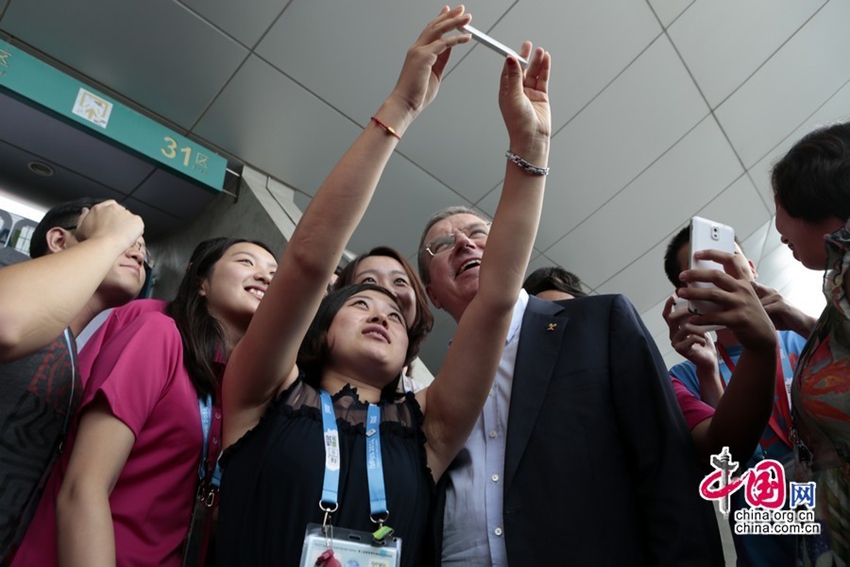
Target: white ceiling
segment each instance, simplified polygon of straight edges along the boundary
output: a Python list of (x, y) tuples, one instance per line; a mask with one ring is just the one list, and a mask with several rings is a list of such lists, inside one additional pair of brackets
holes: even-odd
[[(659, 309), (671, 290), (661, 268), (665, 242), (695, 213), (733, 225), (759, 269), (761, 282), (780, 288), (811, 312), (819, 310), (818, 274), (809, 273), (794, 262), (770, 225), (773, 206), (768, 174), (771, 161), (816, 124), (850, 118), (850, 3), (846, 0), (599, 0), (469, 0), (474, 25), (511, 46), (529, 38), (553, 53), (552, 102), (555, 128), (546, 201), (532, 268), (558, 263), (580, 275), (593, 293), (624, 293), (632, 299), (668, 361), (673, 361)], [(429, 1), (227, 0), (0, 0), (0, 37), (68, 68), (84, 79), (152, 115), (178, 131), (277, 178), (298, 191), (296, 202), (304, 208), (328, 171), (392, 88), (407, 47), (442, 5)], [(507, 141), (496, 104), (500, 58), (482, 47), (471, 45), (456, 49), (439, 97), (405, 136), (387, 170), (372, 205), (348, 248), (357, 253), (377, 244), (392, 244), (413, 258), (421, 226), (433, 211), (452, 204), (468, 204), (492, 214), (497, 201)], [(438, 332), (426, 343), (422, 356), (432, 368), (439, 366), (452, 325), (446, 315), (438, 315)], [(186, 218), (182, 195), (172, 191), (172, 217)]]

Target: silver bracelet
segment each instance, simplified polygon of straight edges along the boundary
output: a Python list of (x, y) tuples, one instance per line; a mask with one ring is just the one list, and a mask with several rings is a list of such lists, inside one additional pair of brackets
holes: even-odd
[(527, 161), (512, 151), (508, 150), (505, 155), (508, 160), (514, 163), (522, 169), (532, 174), (537, 175), (545, 176), (549, 174), (550, 168), (546, 167), (545, 168), (536, 166)]

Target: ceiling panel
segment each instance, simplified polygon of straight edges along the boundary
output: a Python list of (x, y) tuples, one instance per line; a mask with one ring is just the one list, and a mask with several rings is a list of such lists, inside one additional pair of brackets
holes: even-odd
[(694, 4), (695, 0), (647, 0), (657, 15), (662, 24), (665, 28), (669, 26), (683, 13)]
[[(516, 46), (529, 37), (552, 52), (553, 70), (551, 85), (553, 121), (555, 130), (563, 125), (604, 89), (661, 31), (646, 5), (625, 1), (613, 7), (594, 3), (539, 4), (539, 10), (528, 8), (511, 10), (491, 31), (503, 43)], [(502, 63), (501, 58), (489, 50), (476, 47), (452, 73), (432, 107), (406, 137), (400, 151), (431, 172), (471, 202), (478, 203), (504, 176), (504, 156), (509, 141), (497, 104), (498, 86)], [(547, 10), (560, 14), (558, 18), (540, 19), (538, 14)], [(434, 139), (446, 140), (441, 144), (433, 144)], [(578, 58), (575, 53), (587, 54)]]
[(830, 2), (822, 9), (732, 96), (715, 111), (721, 124), (745, 165), (749, 167), (761, 159), (847, 82), (850, 77), (850, 36), (847, 32), (847, 24), (850, 20), (850, 2)]
[(770, 220), (771, 215), (749, 178), (744, 174), (707, 205), (699, 210), (696, 214), (703, 217), (730, 225), (735, 229), (736, 236), (743, 241)]
[(79, 0), (72, 2), (58, 2), (50, 0), (13, 0), (0, 23), (1, 29), (138, 103), (185, 128), (190, 127), (247, 55), (247, 50), (172, 0), (150, 0), (143, 2), (117, 2), (110, 0)]
[[(669, 35), (712, 108), (716, 107), (739, 86), (787, 40), (824, 4), (826, 0), (803, 2), (796, 0), (751, 0), (744, 2), (736, 0), (697, 1), (668, 29)], [(752, 33), (757, 28), (760, 33)]]
[(822, 106), (804, 121), (804, 123), (792, 132), (755, 165), (750, 170), (753, 179), (763, 197), (768, 204), (770, 211), (774, 213), (773, 194), (770, 179), (773, 164), (784, 155), (802, 137), (816, 128), (837, 122), (847, 121), (850, 117), (850, 79)]
[[(678, 226), (681, 218), (693, 215), (730, 185), (743, 171), (713, 118), (709, 116), (622, 191), (545, 253), (563, 265), (571, 265), (593, 288), (612, 276), (622, 267), (656, 244)], [(609, 238), (612, 233), (618, 234), (616, 240)]]
[(636, 59), (663, 32), (647, 3), (630, 0), (608, 0), (604, 2), (589, 2), (574, 0), (537, 0), (532, 3), (521, 2), (496, 24), (491, 33), (508, 46), (520, 46), (526, 39), (549, 50), (553, 58), (553, 71), (550, 83), (550, 91), (553, 95), (553, 125), (556, 130), (568, 122)]
[(658, 40), (565, 128), (553, 139), (550, 157), (552, 167), (537, 245), (544, 250), (604, 204), (670, 148), (708, 114), (708, 110), (666, 37)]
[[(442, 4), (433, 2), (398, 2), (391, 0), (364, 0), (356, 2), (340, 2), (332, 0), (294, 0), (287, 8), (285, 15), (272, 28), (256, 49), (256, 53), (327, 102), (360, 124), (365, 125), (392, 90), (408, 49), (428, 22), (439, 14)], [(512, 3), (508, 0), (473, 0), (464, 4), (474, 18), (476, 27), (487, 30)], [(452, 56), (455, 63), (470, 47), (460, 47)]]
[(294, 188), (312, 195), (333, 166), (360, 132), (360, 127), (328, 108), (325, 104), (257, 57), (252, 55), (195, 129), (195, 133), (212, 141), (234, 155), (245, 157), (247, 162)]
[(746, 256), (755, 264), (757, 269), (764, 251), (768, 235), (770, 231), (770, 226), (773, 222), (772, 218), (764, 223), (751, 234), (747, 238), (741, 239), (741, 246)]
[(252, 0), (248, 6), (241, 2), (234, 2), (230, 0), (182, 0), (181, 3), (187, 6), (222, 29), (245, 46), (253, 47), (275, 20), (290, 0)]

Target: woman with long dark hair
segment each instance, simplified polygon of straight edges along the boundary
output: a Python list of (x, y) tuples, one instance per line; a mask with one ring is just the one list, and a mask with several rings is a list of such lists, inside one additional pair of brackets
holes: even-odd
[[(409, 51), (395, 89), (319, 189), (284, 250), (279, 273), (230, 360), (223, 383), (225, 446), (234, 445), (224, 453), (217, 565), (338, 565), (351, 564), (345, 529), (368, 533), (380, 526), (374, 537), (388, 546), (371, 546), (372, 535), (362, 536), (363, 555), (380, 555), (402, 539), (400, 565), (414, 565), (424, 560), (433, 487), (464, 444), (484, 404), (495, 375), (537, 229), (542, 202), (551, 127), (548, 101), (549, 55), (525, 42), (521, 54), (531, 60), (525, 72), (514, 57), (507, 58), (502, 72), (499, 102), (513, 154), (521, 155), (520, 164), (507, 162), (504, 185), (483, 261), (469, 260), (458, 271), (461, 279), (480, 269), (479, 290), (463, 315), (443, 366), (430, 388), (398, 397), (396, 385), (415, 344), (395, 293), (368, 283), (343, 288), (323, 300), (324, 290), (351, 234), (361, 219), (390, 155), (411, 123), (435, 96), (452, 47), (471, 39), (466, 33), (447, 35), (472, 19), (461, 7), (445, 9), (424, 30)], [(443, 249), (463, 248), (464, 237), (449, 233), (438, 240)], [(387, 523), (395, 530), (395, 536), (387, 536)], [(369, 564), (362, 554), (358, 564)]]
[(61, 556), (63, 565), (139, 564), (180, 566), (206, 437), (202, 419), (216, 397), (223, 364), (244, 333), (278, 265), (266, 245), (240, 239), (216, 238), (197, 245), (174, 301), (167, 305), (151, 300), (138, 301), (116, 311), (101, 330), (95, 360), (87, 362), (91, 369), (80, 412), (59, 465), (55, 468), (33, 522), (15, 559), (14, 565), (55, 565)]

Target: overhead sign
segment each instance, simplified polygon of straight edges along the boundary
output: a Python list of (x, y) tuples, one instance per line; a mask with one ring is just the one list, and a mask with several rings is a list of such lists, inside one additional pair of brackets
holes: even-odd
[(227, 162), (223, 157), (78, 81), (32, 56), (0, 40), (0, 86), (54, 112), (80, 126), (147, 158), (168, 169), (212, 189), (219, 190), (223, 188)]

